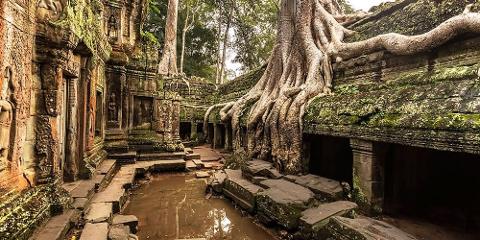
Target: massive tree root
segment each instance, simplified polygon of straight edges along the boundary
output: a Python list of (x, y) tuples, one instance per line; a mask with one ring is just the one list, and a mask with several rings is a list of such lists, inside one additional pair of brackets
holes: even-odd
[[(221, 112), (222, 121), (231, 121), (233, 133), (233, 146), (236, 151), (242, 150), (239, 118), (244, 114), (248, 114), (247, 129), (248, 144), (245, 149), (250, 157), (270, 160), (274, 162), (277, 168), (286, 173), (299, 173), (304, 169), (302, 165), (302, 121), (305, 109), (311, 99), (317, 96), (331, 93), (332, 83), (332, 62), (354, 57), (380, 50), (386, 50), (396, 54), (412, 54), (430, 49), (444, 43), (457, 35), (469, 32), (480, 33), (480, 15), (468, 11), (445, 22), (428, 33), (416, 36), (405, 36), (397, 34), (385, 34), (363, 41), (352, 43), (343, 43), (344, 37), (353, 33), (337, 21), (342, 12), (340, 7), (335, 0), (282, 0), (278, 26), (277, 41), (264, 74), (255, 86), (245, 95), (235, 102), (225, 104)], [(206, 121), (211, 110), (205, 116)]]

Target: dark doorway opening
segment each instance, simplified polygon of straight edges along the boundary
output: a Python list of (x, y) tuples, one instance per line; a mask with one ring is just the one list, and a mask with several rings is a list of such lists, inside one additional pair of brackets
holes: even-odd
[(385, 166), (384, 212), (390, 216), (399, 217), (408, 217), (426, 220), (433, 223), (459, 230), (466, 233), (480, 232), (480, 192), (477, 188), (480, 184), (480, 156), (471, 154), (449, 152), (392, 144), (384, 144), (388, 150), (384, 160)]
[(350, 146), (350, 142), (348, 138), (344, 138), (318, 135), (304, 135), (304, 141), (306, 145), (307, 165), (310, 173), (316, 175), (352, 184), (353, 180), (352, 174), (353, 164), (353, 157), (352, 150)]
[(181, 122), (180, 125), (180, 136), (183, 141), (189, 141), (191, 136), (191, 123), (189, 122)]
[(213, 145), (214, 137), (214, 124), (212, 123), (208, 123), (208, 127), (207, 131), (208, 129), (207, 137), (208, 143)]

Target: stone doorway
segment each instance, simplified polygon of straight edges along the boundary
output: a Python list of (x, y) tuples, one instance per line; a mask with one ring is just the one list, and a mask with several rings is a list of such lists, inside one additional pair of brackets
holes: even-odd
[(149, 97), (135, 96), (134, 99), (134, 110), (133, 123), (135, 128), (144, 129), (152, 129), (153, 115), (153, 98)]
[(304, 135), (305, 163), (310, 174), (318, 175), (324, 177), (342, 182), (346, 182), (352, 185), (353, 181), (352, 170), (353, 172), (353, 157), (352, 150), (350, 146), (350, 142), (348, 138), (335, 137), (320, 135), (311, 135), (307, 134)]
[(480, 234), (480, 192), (476, 190), (480, 184), (480, 176), (477, 172), (480, 168), (480, 156), (471, 154), (450, 152), (392, 144), (384, 144), (380, 147), (386, 149), (384, 164), (385, 169), (384, 188), (384, 203), (383, 210), (385, 214), (395, 217), (405, 217), (422, 220), (468, 233), (472, 231)]

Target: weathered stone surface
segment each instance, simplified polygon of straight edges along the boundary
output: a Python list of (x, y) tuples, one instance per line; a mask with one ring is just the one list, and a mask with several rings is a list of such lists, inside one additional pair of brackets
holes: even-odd
[(330, 221), (326, 228), (326, 234), (334, 239), (343, 240), (359, 239), (360, 240), (414, 240), (416, 239), (413, 235), (408, 234), (393, 226), (384, 222), (364, 217), (355, 219), (351, 219), (343, 217), (333, 217)]
[(87, 223), (84, 228), (80, 237), (80, 240), (107, 240), (108, 238), (108, 223), (97, 223), (95, 224), (91, 223)]
[(252, 180), (253, 176), (265, 177), (274, 179), (278, 179), (282, 177), (283, 177), (283, 175), (279, 173), (277, 169), (272, 165), (272, 163), (260, 160), (252, 160), (254, 161), (249, 161), (246, 166), (243, 170), (243, 174), (247, 179)]
[(121, 224), (116, 224), (118, 225), (112, 225), (109, 230), (108, 237), (109, 240), (130, 240), (130, 232), (129, 227)]
[(227, 176), (227, 174), (223, 171), (215, 171), (213, 175), (210, 180), (209, 185), (216, 193), (222, 193)]
[(209, 178), (210, 176), (211, 175), (207, 172), (203, 171), (197, 171), (195, 174), (197, 178)]
[(83, 210), (86, 206), (88, 202), (88, 199), (84, 198), (76, 198), (73, 203), (73, 207), (76, 209)]
[(315, 193), (317, 198), (321, 199), (338, 200), (343, 198), (343, 189), (340, 182), (330, 179), (315, 175), (309, 174), (308, 175), (298, 176), (286, 176), (285, 179), (305, 187), (309, 189)]
[(132, 215), (114, 215), (112, 222), (112, 225), (122, 224), (128, 226), (130, 230), (131, 233), (136, 233), (137, 231), (138, 223), (138, 219), (136, 216)]
[(261, 182), (261, 185), (269, 188), (257, 194), (257, 200), (258, 212), (263, 214), (266, 217), (271, 219), (271, 220), (288, 229), (295, 229), (298, 225), (298, 221), (301, 216), (302, 211), (308, 208), (309, 204), (311, 204), (314, 199), (314, 193), (308, 189), (299, 185), (282, 179), (276, 180), (269, 179)]
[(72, 219), (75, 215), (75, 211), (73, 210), (69, 210), (61, 215), (53, 217), (53, 218), (49, 220), (47, 224), (35, 237), (36, 240), (54, 240), (63, 238), (72, 225)]
[(251, 212), (255, 211), (256, 205), (255, 196), (260, 192), (264, 190), (263, 188), (252, 183), (247, 180), (248, 179), (243, 178), (240, 170), (236, 170), (226, 169), (225, 172), (227, 176), (223, 190), (224, 194), (228, 197), (232, 198), (237, 204), (246, 210)]
[(85, 217), (85, 220), (90, 223), (110, 222), (112, 217), (112, 203), (92, 203), (89, 208)]
[(95, 188), (95, 181), (93, 180), (84, 180), (79, 182), (81, 183), (70, 192), (70, 193), (73, 198), (87, 198), (91, 197), (94, 192)]
[(354, 214), (354, 210), (358, 207), (356, 203), (345, 201), (338, 201), (336, 202), (326, 203), (314, 208), (310, 208), (306, 210), (301, 213), (300, 223), (301, 227), (304, 232), (308, 232), (314, 236), (311, 236), (315, 238), (318, 236), (316, 234), (328, 223), (331, 217), (336, 216), (351, 216)]

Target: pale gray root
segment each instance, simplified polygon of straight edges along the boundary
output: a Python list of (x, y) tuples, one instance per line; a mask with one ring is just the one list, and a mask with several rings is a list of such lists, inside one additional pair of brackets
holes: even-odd
[[(469, 32), (480, 33), (480, 15), (468, 12), (447, 21), (428, 33), (409, 37), (397, 34), (386, 34), (363, 41), (354, 43), (343, 43), (344, 37), (354, 33), (343, 26), (338, 20), (348, 20), (356, 17), (352, 16), (342, 18), (340, 8), (335, 0), (282, 0), (278, 26), (277, 41), (264, 74), (255, 86), (245, 95), (233, 103), (225, 104), (222, 110), (222, 121), (231, 121), (233, 133), (233, 147), (236, 152), (246, 150), (250, 157), (271, 160), (282, 172), (295, 174), (303, 171), (302, 160), (302, 136), (303, 128), (302, 123), (306, 106), (313, 98), (331, 93), (333, 75), (332, 70), (332, 61), (346, 59), (380, 50), (386, 50), (396, 54), (411, 54), (438, 46), (460, 34)], [(245, 150), (241, 142), (240, 119), (244, 114), (248, 114), (247, 123), (247, 146)], [(207, 111), (205, 118), (206, 122), (211, 111)]]

